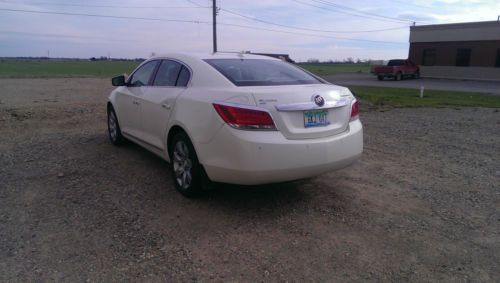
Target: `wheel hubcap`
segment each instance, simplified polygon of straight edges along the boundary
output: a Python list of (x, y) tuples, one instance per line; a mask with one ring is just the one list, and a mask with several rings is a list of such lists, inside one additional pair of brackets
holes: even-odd
[(189, 157), (189, 151), (188, 147), (186, 143), (182, 141), (178, 141), (175, 145), (173, 153), (173, 167), (175, 174), (177, 183), (181, 188), (186, 189), (191, 185), (192, 179), (192, 173), (191, 171), (192, 167), (192, 163)]
[(112, 140), (115, 141), (117, 136), (117, 127), (116, 118), (114, 112), (110, 112), (108, 120), (108, 125), (109, 133), (111, 137)]

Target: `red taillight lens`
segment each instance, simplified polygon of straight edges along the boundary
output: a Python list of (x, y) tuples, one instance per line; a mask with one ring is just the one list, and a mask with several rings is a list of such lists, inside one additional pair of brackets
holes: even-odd
[(354, 120), (359, 118), (359, 103), (356, 99), (352, 104), (351, 109), (351, 120)]
[(271, 116), (268, 112), (259, 110), (238, 107), (219, 104), (213, 104), (215, 109), (220, 116), (226, 123), (235, 128), (242, 129), (269, 130), (277, 130)]

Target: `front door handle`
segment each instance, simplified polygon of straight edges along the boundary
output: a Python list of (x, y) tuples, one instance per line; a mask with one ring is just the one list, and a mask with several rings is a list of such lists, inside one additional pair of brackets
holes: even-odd
[(170, 104), (166, 103), (162, 104), (162, 107), (166, 109), (171, 109), (171, 108)]
[(141, 104), (137, 101), (133, 101), (133, 104), (137, 105)]

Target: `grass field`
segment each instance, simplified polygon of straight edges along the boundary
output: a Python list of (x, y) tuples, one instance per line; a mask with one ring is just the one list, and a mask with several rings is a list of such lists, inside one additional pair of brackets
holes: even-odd
[(133, 61), (62, 61), (40, 60), (0, 60), (0, 77), (19, 78), (34, 78), (63, 77), (111, 77), (125, 73), (129, 73), (141, 62)]
[(318, 64), (300, 63), (299, 66), (315, 74), (320, 75), (332, 75), (340, 73), (370, 73), (370, 64)]
[[(42, 60), (12, 60), (0, 60), (0, 77), (18, 77), (23, 78), (40, 77), (44, 78), (49, 77), (112, 77), (119, 74), (125, 73), (129, 73), (141, 62), (131, 61), (64, 61)], [(304, 63), (299, 66), (318, 75), (330, 75), (340, 73), (353, 73), (360, 72), (365, 73), (369, 72), (369, 65), (365, 64), (310, 64)]]
[[(9, 78), (35, 78), (68, 77), (93, 77), (110, 78), (117, 75), (125, 73), (129, 74), (141, 62), (133, 61), (65, 61), (41, 60), (0, 60), (0, 77)], [(387, 105), (397, 107), (435, 107), (458, 106), (474, 106), (500, 108), (500, 96), (492, 96), (483, 94), (460, 92), (426, 90), (424, 98), (420, 99), (418, 90), (390, 88), (355, 86), (350, 87), (361, 99), (377, 105)], [(298, 64), (302, 67), (318, 75), (328, 75), (340, 73), (353, 73), (358, 72), (365, 73), (369, 72), (369, 65), (365, 64)]]
[(410, 107), (457, 107), (461, 106), (466, 107), (481, 107), (500, 108), (500, 96), (496, 96), (479, 93), (474, 93), (450, 91), (426, 90), (423, 98), (419, 98), (419, 90), (413, 89), (390, 88), (378, 87), (354, 86), (348, 87), (354, 92), (356, 96), (364, 100), (379, 106)]

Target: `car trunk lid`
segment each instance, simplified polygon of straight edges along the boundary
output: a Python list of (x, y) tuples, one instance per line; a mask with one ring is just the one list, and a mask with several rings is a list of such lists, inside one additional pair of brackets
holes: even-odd
[(350, 118), (351, 104), (354, 98), (347, 88), (328, 84), (316, 84), (312, 85), (277, 86), (261, 87), (257, 87), (252, 92), (258, 107), (267, 109), (270, 113), (279, 131), (288, 139), (304, 139), (325, 137), (335, 135), (343, 132), (347, 129)]

